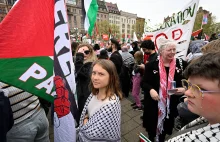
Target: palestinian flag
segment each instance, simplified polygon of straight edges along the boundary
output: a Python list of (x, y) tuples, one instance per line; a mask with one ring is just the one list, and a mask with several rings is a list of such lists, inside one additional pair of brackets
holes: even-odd
[(18, 0), (5, 18), (0, 24), (0, 73), (0, 81), (4, 82), (24, 90), (51, 102), (54, 102), (54, 141), (59, 142), (63, 141), (68, 142), (75, 142), (76, 137), (75, 128), (75, 119), (79, 119), (74, 95), (76, 88), (74, 72), (74, 65), (72, 60), (72, 56), (67, 17), (66, 8), (64, 0), (36, 0), (32, 1), (26, 0)]
[(0, 51), (0, 80), (5, 83), (15, 86), (24, 90), (47, 100), (53, 103), (53, 98), (52, 93), (54, 92), (53, 85), (53, 69), (54, 63), (53, 59), (54, 53), (54, 1), (50, 0), (37, 0), (33, 1), (23, 0), (19, 0), (13, 7), (2, 22), (0, 24)]
[(139, 134), (140, 142), (151, 142), (146, 136), (141, 133)]
[(98, 7), (97, 0), (82, 0), (83, 8), (83, 13), (85, 18), (84, 25), (85, 30), (88, 31), (89, 35), (92, 36), (92, 32), (94, 28), (96, 21), (98, 11)]

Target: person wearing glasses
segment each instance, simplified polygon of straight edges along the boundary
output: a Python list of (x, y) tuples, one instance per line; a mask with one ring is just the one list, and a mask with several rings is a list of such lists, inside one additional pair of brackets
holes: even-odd
[(188, 80), (183, 79), (182, 82), (183, 87), (186, 89), (185, 94), (187, 96), (187, 100), (188, 104), (187, 105), (189, 110), (194, 113), (201, 116), (187, 125), (169, 139), (168, 142), (196, 141), (205, 142), (210, 141), (215, 142), (220, 141), (220, 83), (220, 51), (208, 53), (193, 61), (186, 69), (184, 73)]
[[(174, 57), (176, 53), (176, 43), (165, 38), (161, 38), (158, 42), (160, 46), (158, 53), (159, 53), (159, 58), (147, 64), (146, 63), (142, 86), (145, 92), (145, 101), (143, 117), (143, 125), (148, 133), (149, 139), (153, 142), (156, 136), (156, 141), (164, 142), (166, 134), (171, 135), (174, 125), (174, 118), (178, 115), (177, 110), (177, 106), (179, 102), (179, 99), (184, 92), (185, 91), (181, 84), (181, 80), (183, 79), (183, 71), (186, 67), (187, 63), (181, 59), (177, 59)], [(176, 81), (176, 89), (174, 95), (168, 95), (168, 90), (172, 88), (171, 82)]]
[(90, 72), (92, 63), (96, 60), (97, 60), (97, 57), (94, 51), (92, 46), (88, 44), (81, 44), (77, 47), (75, 56), (75, 73), (76, 79), (75, 77), (76, 83), (76, 89), (78, 105), (79, 112), (79, 116), (80, 116), (86, 101), (91, 92), (89, 88), (88, 88), (90, 80)]

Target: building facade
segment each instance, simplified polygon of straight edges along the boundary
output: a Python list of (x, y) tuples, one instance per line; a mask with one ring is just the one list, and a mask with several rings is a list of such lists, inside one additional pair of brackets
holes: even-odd
[(106, 21), (110, 20), (109, 19), (109, 14), (106, 6), (104, 1), (98, 0), (97, 0), (98, 6), (98, 7), (97, 22)]
[(133, 37), (133, 32), (135, 32), (136, 24), (136, 22), (137, 14), (130, 13), (128, 12), (120, 11), (121, 15), (120, 24), (120, 32), (122, 33), (122, 37), (121, 38), (125, 39), (129, 38), (127, 39), (132, 39)]
[(82, 33), (84, 33), (85, 32), (84, 27), (84, 22), (82, 10), (82, 5), (81, 1), (77, 1), (75, 2), (71, 1), (67, 1), (66, 5), (67, 7), (67, 13), (69, 25), (70, 31), (71, 34)]
[[(119, 27), (120, 27), (120, 21), (121, 17), (120, 12), (116, 3), (115, 4), (110, 2), (109, 4), (109, 2), (105, 2), (107, 9), (109, 13), (109, 23), (111, 27), (112, 28), (110, 32), (111, 32), (113, 33), (110, 34), (113, 36), (119, 38), (121, 35)], [(116, 31), (114, 32), (111, 31)]]
[(0, 0), (0, 22), (1, 22), (10, 10), (12, 6), (16, 0)]

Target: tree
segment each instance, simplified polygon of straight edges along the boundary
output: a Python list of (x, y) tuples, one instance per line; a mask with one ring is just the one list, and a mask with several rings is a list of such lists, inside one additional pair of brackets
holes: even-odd
[(97, 23), (98, 27), (98, 31), (99, 35), (105, 34), (109, 34), (109, 29), (110, 25), (108, 21), (106, 20), (98, 22)]
[(212, 26), (211, 24), (210, 30), (213, 32), (211, 33), (215, 33), (219, 34), (220, 32), (220, 21), (219, 23), (214, 23)]
[(118, 26), (115, 24), (110, 24), (111, 33), (115, 38), (119, 39), (120, 37), (120, 35), (119, 26)]
[[(93, 30), (93, 36), (96, 40), (97, 39), (101, 40), (102, 39), (102, 35), (105, 34), (109, 34), (109, 30), (110, 26), (108, 21), (105, 20), (103, 21), (96, 22), (96, 25)], [(97, 34), (96, 32), (97, 30)]]
[(138, 39), (140, 39), (141, 38), (143, 33), (144, 33), (145, 21), (141, 20), (137, 20), (136, 23), (134, 30), (136, 33)]
[(120, 38), (121, 34), (120, 36), (119, 26), (118, 26), (114, 24), (108, 24), (110, 23), (106, 20), (103, 21), (100, 21), (96, 23), (97, 25), (97, 27), (98, 35), (96, 35), (96, 28), (93, 29), (93, 33), (94, 37), (96, 37), (96, 39), (102, 39), (102, 35), (105, 34), (111, 35), (110, 34), (116, 38)]
[[(212, 13), (206, 10), (204, 10), (201, 6), (198, 11), (197, 12), (197, 13), (194, 25), (193, 31), (199, 30), (199, 29), (203, 28), (203, 33), (204, 33), (210, 36), (212, 33), (217, 32), (220, 30), (219, 24), (215, 23), (215, 21), (216, 17), (212, 15)], [(208, 23), (203, 25), (202, 24), (203, 16), (204, 14), (208, 14)]]

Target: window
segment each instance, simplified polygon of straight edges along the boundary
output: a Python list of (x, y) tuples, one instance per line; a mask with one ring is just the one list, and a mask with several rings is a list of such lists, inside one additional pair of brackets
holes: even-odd
[(108, 16), (104, 15), (105, 18)]
[(68, 15), (68, 22), (71, 23), (72, 21), (71, 22), (71, 17), (72, 16)]
[(74, 26), (77, 27), (77, 21), (76, 16), (72, 17), (74, 18)]
[(73, 13), (76, 13), (76, 9), (73, 9)]
[(81, 28), (85, 27), (84, 26), (84, 19), (85, 18), (81, 17)]
[(128, 26), (126, 27), (130, 29), (130, 25), (126, 25)]

